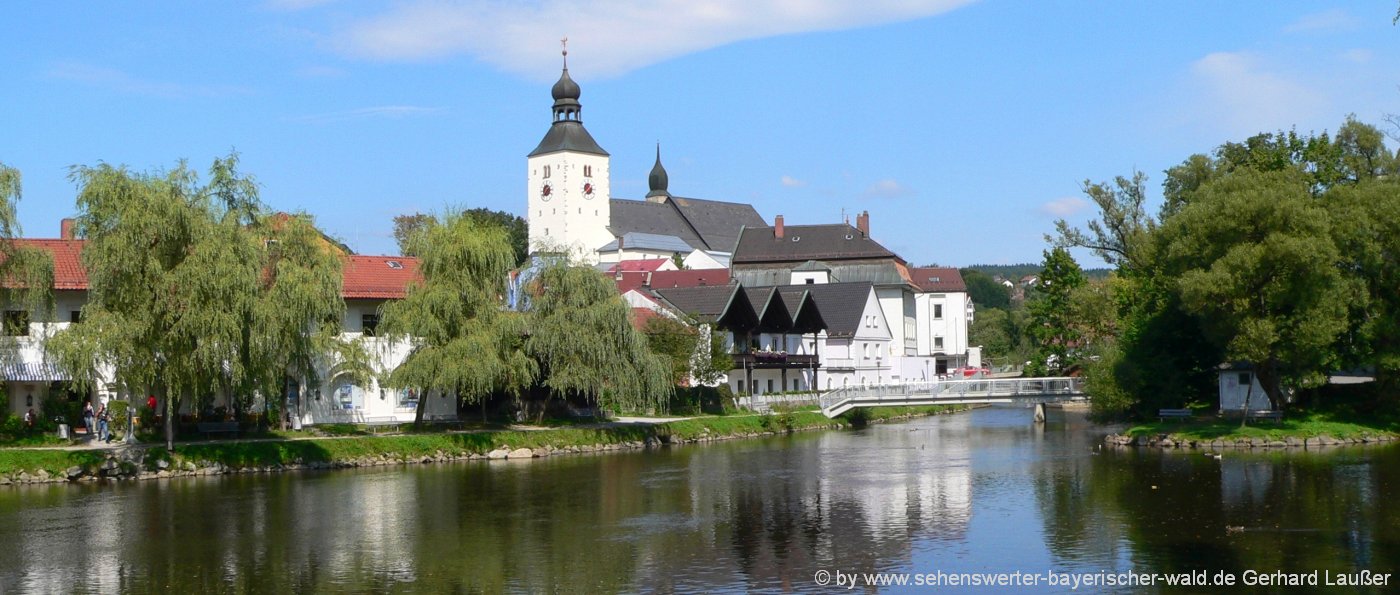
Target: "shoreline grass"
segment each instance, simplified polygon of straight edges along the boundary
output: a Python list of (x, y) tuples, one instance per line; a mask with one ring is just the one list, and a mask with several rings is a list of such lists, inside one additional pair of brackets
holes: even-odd
[(1327, 412), (1301, 412), (1276, 422), (1268, 421), (1252, 421), (1242, 428), (1239, 418), (1210, 418), (1187, 420), (1173, 420), (1142, 423), (1124, 430), (1122, 434), (1129, 437), (1153, 437), (1164, 435), (1177, 439), (1196, 441), (1251, 439), (1284, 440), (1288, 438), (1301, 439), (1327, 437), (1342, 439), (1385, 436), (1400, 437), (1400, 420), (1384, 417), (1374, 417), (1363, 419), (1353, 416)]
[[(204, 465), (215, 463), (233, 469), (302, 466), (315, 464), (336, 465), (374, 459), (387, 459), (405, 462), (486, 456), (494, 450), (545, 449), (560, 452), (574, 452), (767, 436), (810, 430), (851, 428), (870, 423), (960, 411), (967, 408), (935, 406), (884, 409), (877, 413), (831, 419), (815, 411), (779, 411), (766, 415), (708, 416), (653, 424), (617, 425), (587, 428), (565, 426), (534, 430), (498, 430), (417, 432), (377, 436), (354, 433), (337, 437), (290, 439), (292, 432), (278, 432), (278, 439), (192, 443), (176, 443), (172, 452), (162, 445), (142, 444), (142, 466), (148, 473), (156, 470), (160, 460), (177, 469), (186, 462)], [(113, 451), (93, 449), (73, 450), (46, 450), (11, 448), (0, 449), (0, 479), (41, 470), (57, 477), (76, 466), (93, 475)]]

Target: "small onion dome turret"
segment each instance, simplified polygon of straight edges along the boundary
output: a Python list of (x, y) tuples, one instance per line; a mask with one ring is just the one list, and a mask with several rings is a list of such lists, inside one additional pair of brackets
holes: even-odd
[(660, 160), (659, 143), (658, 143), (655, 163), (649, 175), (648, 181), (650, 190), (646, 197), (669, 196), (668, 187), (668, 175)]

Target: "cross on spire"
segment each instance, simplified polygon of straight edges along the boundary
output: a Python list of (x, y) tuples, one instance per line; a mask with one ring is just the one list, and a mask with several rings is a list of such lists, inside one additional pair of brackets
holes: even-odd
[(567, 35), (561, 39), (562, 56), (563, 54), (565, 68), (567, 68), (567, 44), (568, 40)]

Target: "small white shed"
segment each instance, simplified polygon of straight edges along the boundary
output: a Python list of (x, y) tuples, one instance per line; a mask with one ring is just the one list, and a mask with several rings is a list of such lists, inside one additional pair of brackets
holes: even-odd
[(1222, 366), (1219, 372), (1219, 387), (1220, 413), (1242, 413), (1246, 408), (1246, 399), (1248, 399), (1248, 410), (1253, 411), (1272, 411), (1271, 404), (1251, 366), (1238, 364)]

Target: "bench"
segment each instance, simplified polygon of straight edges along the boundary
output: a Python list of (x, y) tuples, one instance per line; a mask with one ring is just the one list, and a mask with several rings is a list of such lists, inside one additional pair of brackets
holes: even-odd
[(223, 422), (200, 422), (196, 425), (199, 433), (207, 435), (221, 433), (231, 433), (236, 436), (240, 431), (238, 422), (234, 421), (225, 421)]
[(397, 430), (401, 424), (396, 417), (390, 416), (384, 416), (380, 417), (368, 417), (364, 418), (365, 427), (375, 434), (381, 428)]
[(1180, 420), (1187, 420), (1193, 418), (1193, 412), (1189, 409), (1159, 409), (1159, 421), (1164, 421), (1169, 418)]
[(1248, 411), (1246, 415), (1249, 420), (1263, 420), (1277, 422), (1281, 421), (1283, 415), (1281, 411), (1274, 411)]

